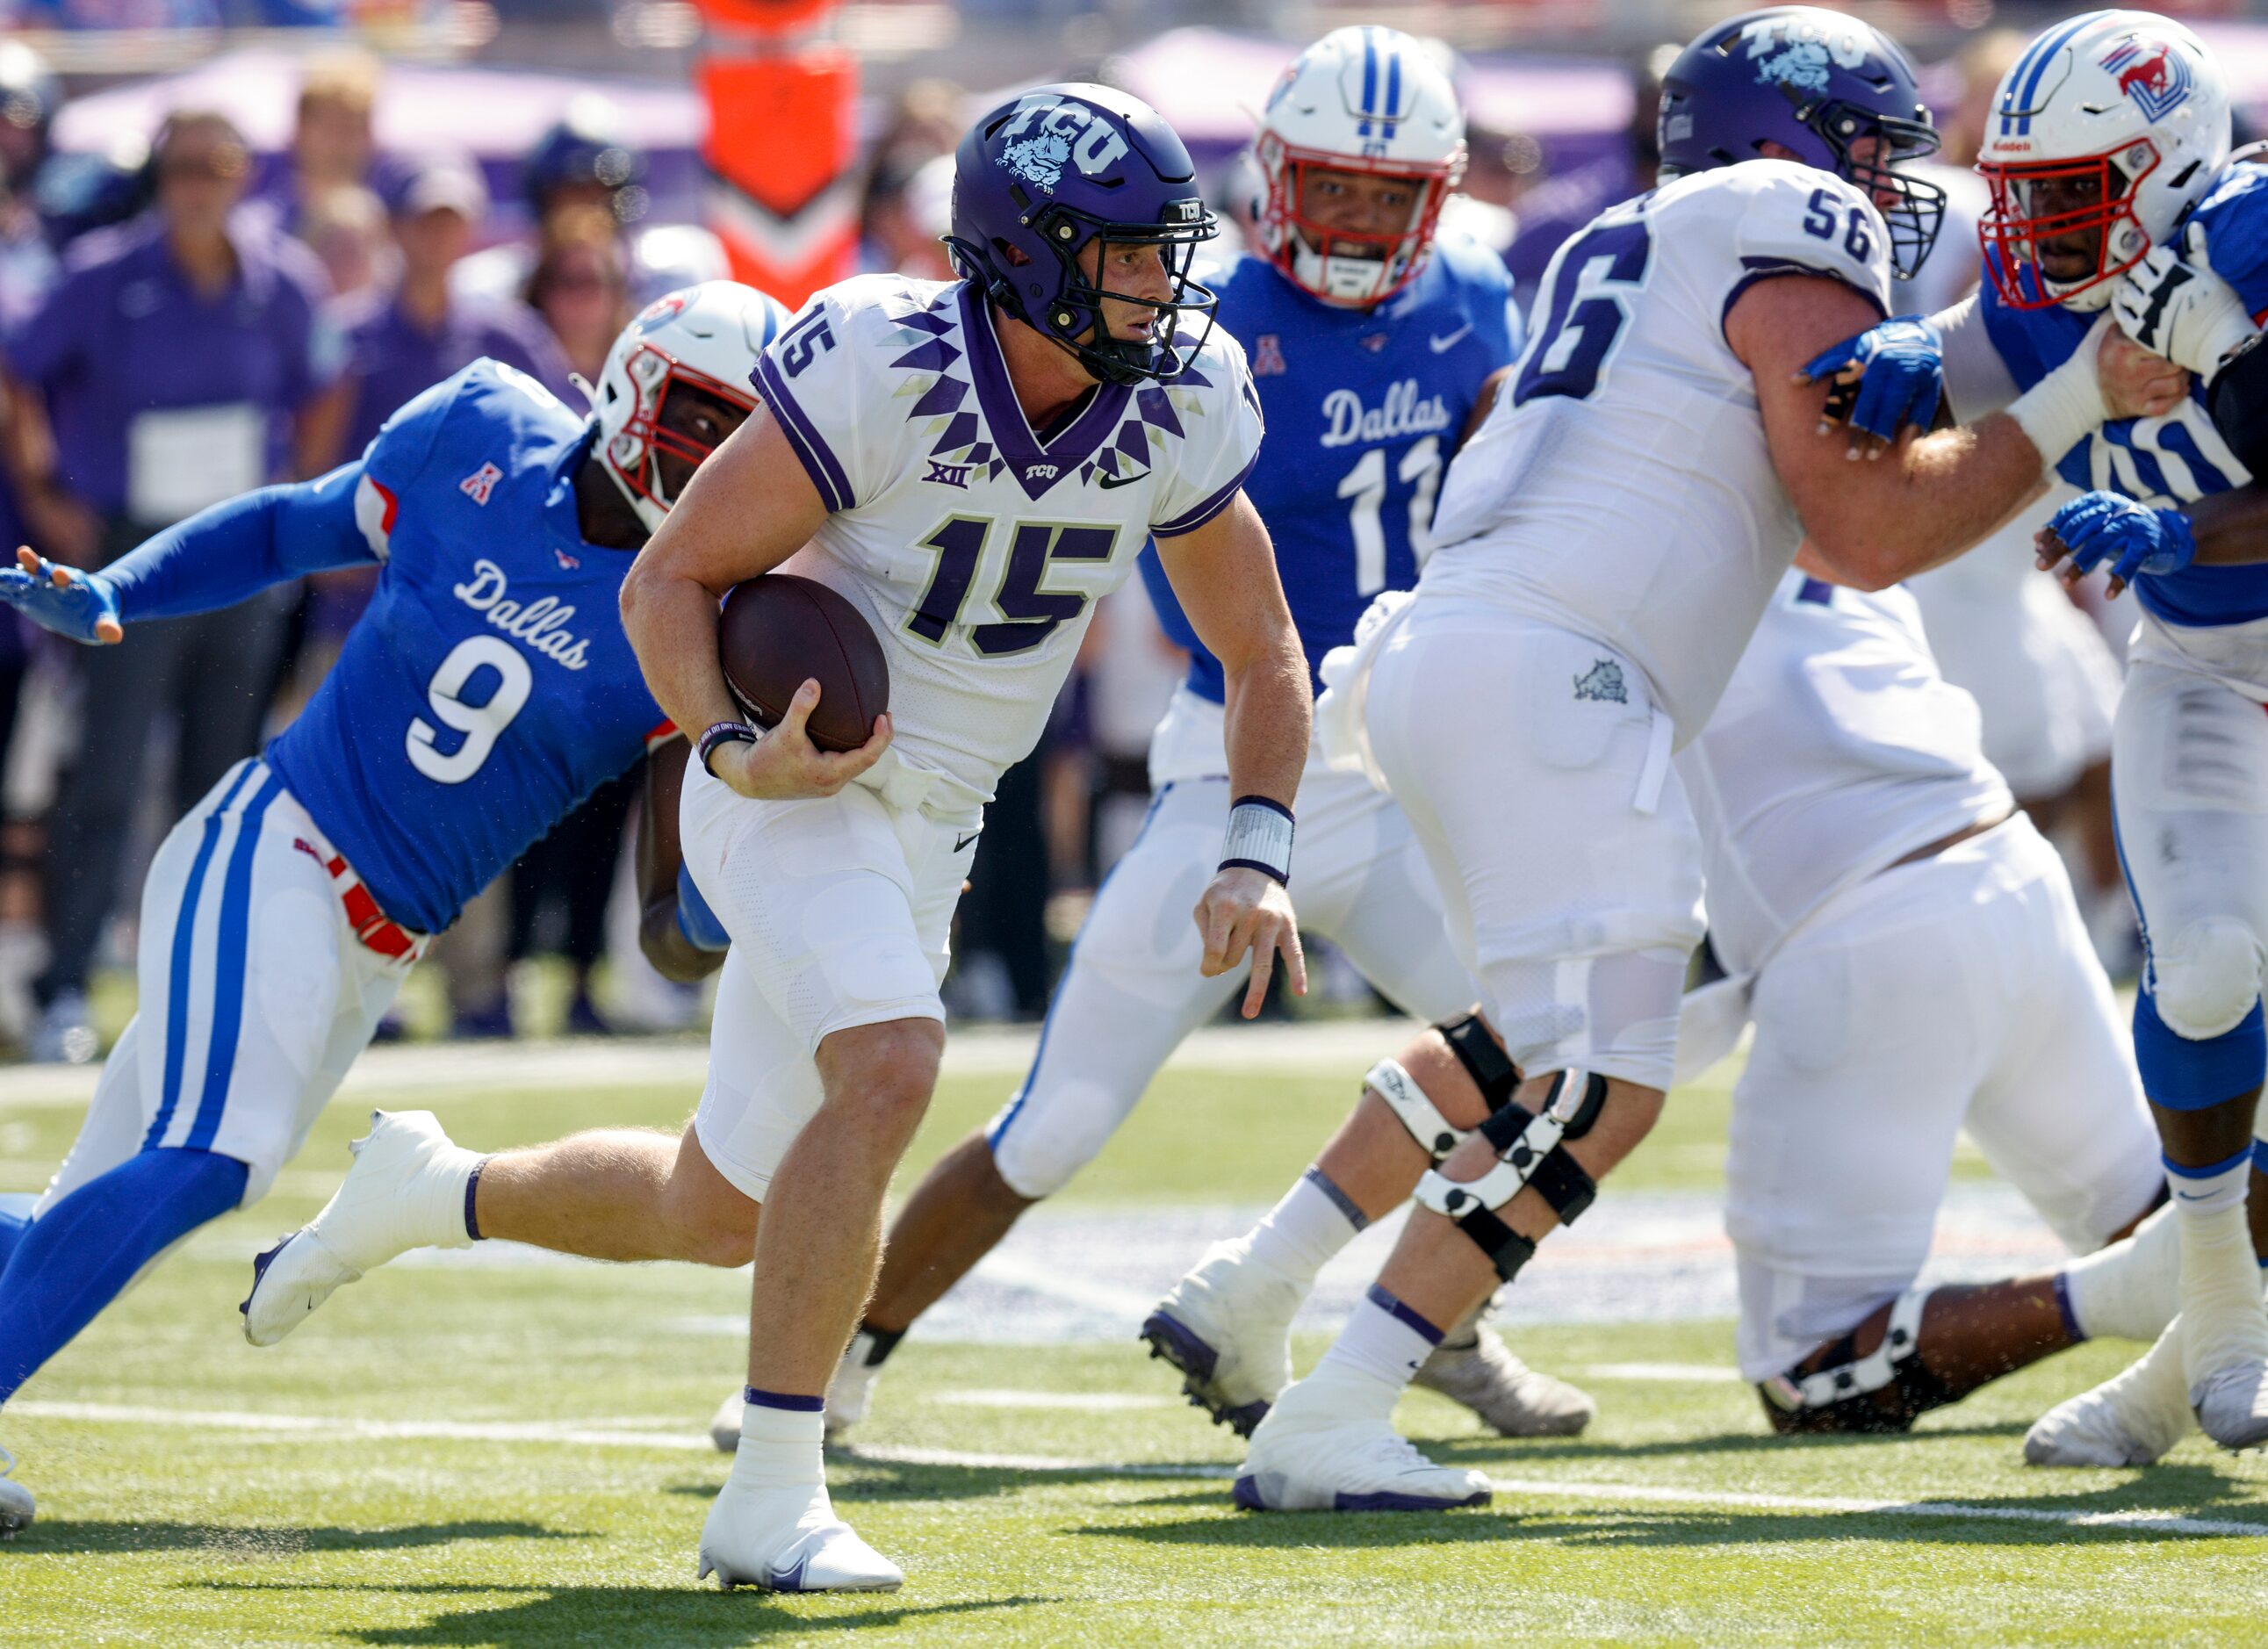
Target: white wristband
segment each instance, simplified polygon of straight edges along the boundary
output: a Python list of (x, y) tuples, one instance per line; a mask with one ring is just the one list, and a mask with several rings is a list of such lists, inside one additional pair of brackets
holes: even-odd
[(1295, 825), (1291, 810), (1268, 798), (1250, 796), (1238, 799), (1232, 808), (1219, 868), (1243, 867), (1257, 870), (1286, 886)]
[(2038, 450), (2043, 468), (2052, 468), (2066, 453), (2106, 420), (2109, 415), (2097, 376), (2096, 359), (2108, 319), (2088, 332), (2078, 351), (2014, 401), (2007, 409)]

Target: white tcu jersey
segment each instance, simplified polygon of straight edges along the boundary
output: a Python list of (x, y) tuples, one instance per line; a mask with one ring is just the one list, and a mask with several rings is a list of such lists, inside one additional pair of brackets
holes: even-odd
[(1705, 730), (1676, 760), (1704, 836), (1711, 942), (1729, 973), (1753, 974), (1788, 934), (1835, 893), (1885, 869), (1910, 852), (2013, 807), (2007, 784), (1982, 755), (1976, 703), (1937, 673), (1913, 599), (1900, 588), (1868, 594), (1790, 573), (1778, 585)]
[(1762, 159), (1692, 175), (1603, 213), (1555, 254), (1531, 313), (1530, 336), (1509, 391), (1449, 467), (1419, 592), (1485, 599), (1606, 644), (1640, 665), (1684, 742), (1698, 732), (1801, 537), (1800, 520), (1771, 465), (1750, 372), (1725, 342), (1724, 318), (1747, 286), (1775, 276), (1812, 274), (1843, 281), (1882, 306), (1889, 291), (1886, 230), (1874, 205), (1842, 179), (1793, 163)]
[(1214, 328), (1181, 377), (1166, 385), (1099, 386), (1044, 438), (1033, 432), (1011, 387), (990, 307), (969, 285), (872, 275), (818, 292), (760, 358), (753, 380), (831, 511), (821, 531), (783, 568), (835, 587), (865, 614), (888, 657), (894, 748), (872, 776), (887, 798), (908, 793), (885, 769), (935, 776), (934, 807), (989, 802), (999, 774), (1034, 747), (1099, 599), (1125, 581), (1146, 538), (1194, 531), (1232, 503), (1258, 451), (1263, 420), (1241, 346)]

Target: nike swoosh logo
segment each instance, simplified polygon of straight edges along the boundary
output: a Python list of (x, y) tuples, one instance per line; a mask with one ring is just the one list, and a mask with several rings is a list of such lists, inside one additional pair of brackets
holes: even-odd
[(1127, 485), (1145, 478), (1147, 471), (1138, 474), (1116, 476), (1098, 475), (1099, 484), (1104, 490), (1109, 490)]
[(1445, 352), (1469, 335), (1473, 329), (1472, 323), (1469, 323), (1447, 336), (1429, 336), (1429, 345), (1432, 352), (1438, 355)]
[(954, 844), (954, 851), (957, 854), (963, 850), (981, 835), (981, 830), (959, 838)]

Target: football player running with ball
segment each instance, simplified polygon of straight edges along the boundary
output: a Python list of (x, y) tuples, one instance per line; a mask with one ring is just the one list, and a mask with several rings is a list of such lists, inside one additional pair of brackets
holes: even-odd
[(1904, 53), (1870, 26), (1832, 12), (1792, 6), (1748, 14), (1705, 33), (1668, 71), (1660, 113), (1664, 186), (1598, 217), (1557, 254), (1534, 310), (1536, 325), (1508, 389), (1451, 467), (1417, 593), (1373, 608), (1350, 652), (1326, 663), (1326, 746), (1388, 784), (1424, 843), (1451, 909), (1452, 929), (1521, 1080), (1515, 1095), (1419, 1182), (1416, 1209), (1373, 1290), (1312, 1375), (1285, 1390), (1257, 1429), (1236, 1490), (1241, 1505), (1280, 1509), (1426, 1509), (1484, 1501), (1486, 1477), (1432, 1464), (1393, 1432), (1394, 1402), (1442, 1336), (1591, 1201), (1597, 1183), (1651, 1129), (1671, 1079), (1686, 961), (1702, 931), (1700, 836), (1670, 756), (1704, 725), (1776, 587), (1808, 535), (1810, 571), (1866, 588), (1883, 587), (1973, 544), (2039, 484), (2044, 465), (2106, 416), (2092, 350), (1999, 415), (1850, 463), (1843, 444), (1816, 439), (1828, 399), (1804, 365), (1885, 307), (1891, 268), (1911, 274), (1934, 239), (1942, 198), (1897, 169), (1936, 145)]
[[(1517, 321), (1502, 261), (1468, 239), (1435, 238), (1436, 218), (1464, 163), (1463, 116), (1447, 77), (1412, 38), (1388, 28), (1348, 27), (1310, 47), (1283, 75), (1263, 114), (1256, 146), (1267, 180), (1265, 254), (1243, 257), (1220, 279), (1218, 324), (1244, 346), (1270, 430), (1265, 458), (1246, 488), (1266, 525), (1310, 670), (1351, 631), (1373, 595), (1415, 582), (1441, 473), (1487, 379), (1516, 353)], [(1152, 805), (1139, 837), (1103, 884), (1058, 985), (1033, 1066), (999, 1115), (947, 1154), (917, 1188), (892, 1230), (875, 1294), (826, 1397), (830, 1436), (862, 1418), (879, 1368), (915, 1320), (997, 1244), (1024, 1211), (1059, 1189), (1103, 1147), (1175, 1046), (1241, 992), (1248, 1013), (1259, 1004), (1242, 971), (1202, 975), (1197, 933), (1160, 916), (1188, 906), (1211, 871), (1233, 796), (1224, 737), (1224, 669), (1182, 616), (1156, 556), (1141, 565), (1166, 627), (1191, 652), (1190, 672), (1152, 740)], [(1421, 1019), (1462, 1019), (1478, 990), (1448, 945), (1431, 872), (1397, 807), (1358, 777), (1331, 772), (1311, 750), (1302, 785), (1300, 906), (1304, 927), (1336, 940), (1387, 996)], [(1289, 1373), (1240, 1368), (1232, 1336), (1278, 1345), (1312, 1272), (1359, 1229), (1344, 1192), (1320, 1171), (1293, 1189), (1249, 1245), (1256, 1262), (1200, 1321), (1155, 1318), (1145, 1330), (1209, 1408), (1246, 1432)], [(1593, 1410), (1587, 1397), (1523, 1366), (1468, 1324), (1420, 1374), (1518, 1435), (1579, 1431)], [(739, 1437), (739, 1399), (729, 1400), (711, 1429), (723, 1447)]]
[[(105, 1064), (82, 1133), (27, 1222), (0, 1219), (0, 1399), (3, 1402), (143, 1270), (201, 1225), (263, 1196), (372, 1035), (432, 934), (591, 792), (652, 751), (642, 941), (659, 968), (682, 979), (713, 969), (725, 940), (679, 873), (673, 817), (683, 745), (644, 686), (615, 608), (624, 575), (696, 467), (750, 413), (747, 372), (786, 319), (778, 304), (749, 288), (717, 281), (659, 299), (621, 335), (601, 373), (597, 414), (579, 416), (518, 370), (480, 360), (396, 411), (360, 459), (311, 482), (257, 490), (176, 525), (98, 574), (45, 565), (28, 551), (0, 578), (0, 598), (51, 629), (87, 644), (132, 645), (137, 622), (230, 606), (273, 584), (325, 570), (379, 563), (377, 593), (316, 697), (261, 756), (240, 762), (164, 840), (144, 886), (138, 961), (139, 1009)], [(423, 1114), (383, 1119), (361, 1149), (365, 1161), (426, 1166), (468, 1162)], [(413, 1209), (469, 1241), (462, 1187), (449, 1205)], [(0, 1528), (32, 1518), (29, 1493), (0, 1480)]]
[[(2142, 607), (2114, 729), (2111, 787), (2124, 865), (2142, 922), (2147, 964), (2134, 1013), (2134, 1051), (2155, 1120), (2181, 1234), (2180, 1318), (2132, 1370), (2044, 1416), (2027, 1439), (2028, 1459), (2043, 1465), (2133, 1465), (2154, 1460), (2195, 1424), (2229, 1449), (2268, 1442), (2268, 1325), (2255, 1257), (2268, 1200), (2257, 1193), (2258, 1101), (2268, 1053), (2259, 1001), (2268, 914), (2268, 737), (2259, 709), (2267, 697), (2268, 571), (2252, 564), (2268, 515), (2252, 476), (2268, 465), (2268, 409), (2255, 316), (2268, 307), (2268, 167), (2230, 158), (2229, 94), (2215, 60), (2183, 26), (2148, 12), (2104, 11), (2061, 23), (2036, 38), (1999, 85), (1979, 163), (1996, 200), (1981, 228), (1987, 277), (1981, 294), (1930, 320), (1953, 410), (1967, 417), (2053, 375), (2110, 320), (2191, 374), (2190, 392), (2161, 416), (2110, 423), (2060, 455), (2063, 478), (2095, 490), (2059, 509), (2043, 535), (2043, 563), (2070, 552), (2074, 576), (2109, 563), (2114, 592), (2132, 582)], [(1862, 342), (1869, 376), (1889, 385), (1906, 371)]]
[[(1280, 958), (1298, 989), (1305, 979), (1289, 896), (1293, 799), (1309, 739), (1311, 690), (1265, 529), (1242, 490), (1263, 429), (1242, 350), (1204, 315), (1211, 297), (1188, 276), (1196, 248), (1216, 232), (1182, 144), (1145, 104), (1100, 85), (1055, 85), (1024, 93), (980, 119), (959, 147), (951, 247), (964, 277), (948, 283), (865, 276), (818, 293), (755, 364), (761, 411), (709, 462), (622, 588), (623, 621), (661, 706), (700, 735), (681, 805), (686, 861), (733, 943), (719, 983), (707, 1089), (682, 1143), (616, 1130), (497, 1157), (477, 1180), (481, 1229), (596, 1258), (658, 1258), (653, 1233), (688, 1186), (716, 1226), (719, 1260), (753, 1228), (756, 1279), (741, 1440), (700, 1543), (699, 1572), (733, 1584), (789, 1590), (891, 1590), (903, 1576), (834, 1514), (822, 1472), (823, 1397), (873, 1283), (885, 1187), (930, 1101), (944, 1039), (940, 983), (951, 919), (998, 775), (1034, 747), (1099, 599), (1129, 578), (1146, 537), (1223, 676), (1228, 794), (1213, 870), (1196, 902), (1195, 969), (1222, 975), (1251, 960), (1256, 997)], [(828, 584), (863, 612), (888, 657), (892, 709), (861, 750), (824, 755), (802, 732), (814, 683), (769, 736), (744, 725), (718, 665), (718, 602), (733, 585), (777, 568)], [(358, 1250), (379, 1259), (431, 1240), (382, 1211), (425, 1184), (361, 1174), (361, 1162), (317, 1226), (350, 1214)], [(492, 1180), (532, 1210), (526, 1226), (497, 1230), (487, 1212)]]

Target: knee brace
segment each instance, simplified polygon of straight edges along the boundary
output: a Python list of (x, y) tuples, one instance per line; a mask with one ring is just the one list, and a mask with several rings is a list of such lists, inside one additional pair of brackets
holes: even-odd
[(1416, 1080), (1398, 1061), (1389, 1057), (1380, 1059), (1365, 1077), (1366, 1086), (1378, 1093), (1436, 1165), (1447, 1158), (1472, 1131), (1450, 1123)]
[(1476, 1011), (1454, 1021), (1437, 1022), (1434, 1027), (1444, 1038), (1452, 1051), (1479, 1089), (1491, 1114), (1510, 1103), (1521, 1078), (1518, 1068)]
[[(1915, 1417), (1950, 1400), (1947, 1388), (1918, 1358), (1919, 1328), (1930, 1290), (1910, 1290), (1894, 1301), (1881, 1343), (1863, 1358), (1855, 1352), (1855, 1330), (1830, 1346), (1821, 1367), (1809, 1373), (1787, 1373), (1759, 1382), (1757, 1388), (1776, 1430), (1795, 1432), (1897, 1433), (1909, 1430)], [(1884, 1403), (1877, 1394), (1891, 1391), (1892, 1402)]]
[[(1397, 1059), (1381, 1058), (1366, 1077), (1366, 1086), (1379, 1093), (1435, 1165), (1445, 1159), (1472, 1131), (1449, 1123), (1418, 1083)], [(1432, 1028), (1440, 1033), (1480, 1092), (1491, 1113), (1509, 1103), (1520, 1080), (1520, 1072), (1475, 1012), (1455, 1021), (1438, 1022)]]
[(2146, 1096), (2156, 1105), (2176, 1111), (2203, 1109), (2238, 1097), (2260, 1086), (2268, 1069), (2268, 1029), (2264, 1029), (2262, 1008), (2258, 1001), (2232, 1030), (2198, 1041), (2180, 1034), (2164, 1020), (2153, 991), (2138, 991), (2133, 1015), (2133, 1041), (2138, 1067)]
[(2232, 917), (2214, 915), (2190, 922), (2169, 939), (2152, 934), (2149, 949), (2149, 983), (2158, 1014), (2173, 1033), (2193, 1042), (2220, 1036), (2239, 1023), (2259, 997), (2262, 970), (2260, 943), (2246, 923)]
[(1490, 1258), (1503, 1281), (1510, 1281), (1535, 1252), (1535, 1244), (1512, 1230), (1496, 1213), (1524, 1187), (1532, 1185), (1553, 1209), (1561, 1224), (1572, 1224), (1595, 1197), (1596, 1182), (1561, 1148), (1565, 1141), (1581, 1137), (1594, 1123), (1606, 1093), (1606, 1078), (1572, 1069), (1560, 1072), (1541, 1115), (1510, 1103), (1492, 1113), (1479, 1130), (1498, 1152), (1498, 1163), (1478, 1180), (1465, 1184), (1450, 1182), (1435, 1167), (1422, 1178), (1414, 1194), (1419, 1204), (1447, 1218)]

